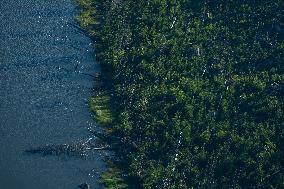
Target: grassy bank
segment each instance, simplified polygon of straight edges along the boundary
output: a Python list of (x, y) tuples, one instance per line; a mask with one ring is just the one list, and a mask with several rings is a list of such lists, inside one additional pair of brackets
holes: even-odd
[(252, 1), (210, 1), (206, 0), (170, 1), (165, 0), (157, 1), (107, 0), (103, 1), (93, 0), (78, 0), (85, 12), (77, 18), (94, 40), (97, 61), (101, 62), (104, 88), (90, 101), (96, 120), (110, 130), (109, 134), (118, 157), (123, 166), (118, 163), (102, 176), (105, 186), (112, 188), (126, 188), (127, 179), (134, 181), (136, 186), (148, 189), (156, 188), (161, 189), (214, 188), (284, 188), (284, 173), (283, 169), (284, 159), (284, 120), (283, 116), (284, 108), (283, 88), (284, 70), (283, 2), (275, 1), (260, 2), (256, 4)]

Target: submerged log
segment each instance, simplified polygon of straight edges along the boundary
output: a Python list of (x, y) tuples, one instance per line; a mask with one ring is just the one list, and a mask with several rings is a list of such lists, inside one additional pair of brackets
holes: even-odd
[(44, 146), (33, 148), (24, 151), (27, 153), (36, 154), (42, 154), (43, 156), (52, 155), (58, 155), (56, 156), (62, 155), (75, 156), (79, 156), (81, 157), (86, 156), (88, 151), (95, 150), (112, 150), (112, 148), (111, 147), (107, 145), (103, 145), (103, 147), (101, 144), (94, 142), (93, 143), (93, 138), (89, 138), (89, 139), (82, 141), (77, 142), (68, 144), (49, 144)]

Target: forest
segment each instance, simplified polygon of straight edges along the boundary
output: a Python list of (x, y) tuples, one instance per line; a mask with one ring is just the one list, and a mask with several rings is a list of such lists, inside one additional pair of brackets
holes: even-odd
[[(87, 23), (93, 29), (91, 34), (95, 44), (96, 58), (102, 66), (102, 75), (105, 75), (106, 91), (103, 95), (108, 94), (112, 115), (109, 134), (119, 142), (116, 152), (124, 166), (123, 170), (129, 179), (135, 182), (135, 188), (155, 189), (222, 188), (284, 188), (284, 97), (284, 0), (278, 0), (137, 0), (90, 0), (92, 21)], [(127, 184), (122, 184), (114, 188), (127, 188)]]

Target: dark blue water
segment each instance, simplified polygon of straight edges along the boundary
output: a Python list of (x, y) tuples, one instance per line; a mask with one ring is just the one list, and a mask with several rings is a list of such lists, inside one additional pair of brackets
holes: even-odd
[(94, 74), (100, 70), (92, 56), (92, 47), (90, 39), (73, 26), (77, 24), (73, 18), (78, 12), (72, 0), (0, 0), (0, 6), (0, 188), (7, 189), (71, 189), (84, 182), (90, 183), (93, 188), (99, 188), (98, 175), (104, 168), (103, 155), (98, 152), (90, 152), (88, 157), (84, 159), (77, 157), (61, 157), (33, 155), (26, 155), (23, 150), (47, 144), (58, 144), (71, 142), (90, 137), (86, 128), (96, 126), (91, 117), (87, 104), (87, 99), (92, 95), (93, 78), (82, 73)]

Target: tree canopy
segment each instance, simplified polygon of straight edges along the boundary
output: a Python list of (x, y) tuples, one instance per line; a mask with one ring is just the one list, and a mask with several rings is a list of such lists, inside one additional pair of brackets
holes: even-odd
[(138, 179), (141, 187), (148, 189), (159, 188), (167, 189), (202, 188), (284, 188), (284, 123), (283, 119), (284, 69), (284, 0), (278, 0), (142, 0), (135, 1), (129, 0), (93, 0), (97, 12), (93, 15), (99, 20), (94, 26), (96, 44), (97, 58), (110, 74), (109, 80), (113, 94), (111, 98), (114, 111), (114, 134), (125, 141), (119, 152), (128, 163), (129, 174)]

